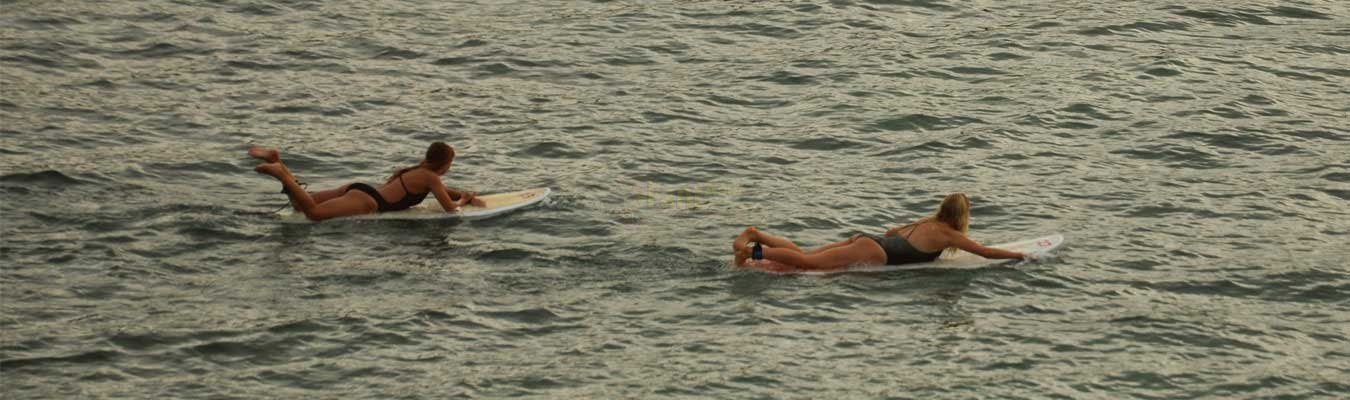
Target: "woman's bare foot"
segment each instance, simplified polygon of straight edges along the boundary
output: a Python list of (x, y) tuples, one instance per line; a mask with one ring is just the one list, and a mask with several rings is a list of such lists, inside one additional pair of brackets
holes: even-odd
[(250, 147), (246, 153), (251, 157), (258, 158), (270, 163), (276, 163), (280, 161), (280, 154), (278, 149), (272, 148)]
[(735, 265), (739, 267), (744, 266), (745, 262), (751, 255), (751, 250), (748, 246), (749, 241), (756, 236), (757, 230), (752, 226), (745, 229), (742, 233), (737, 236), (733, 243), (733, 248), (735, 256)]
[(283, 165), (277, 162), (272, 162), (270, 163), (263, 163), (255, 167), (255, 171), (261, 173), (269, 175), (280, 180), (286, 175), (285, 167)]
[(734, 256), (735, 266), (740, 267), (745, 267), (749, 260), (752, 254), (752, 250), (747, 247), (735, 251)]
[(757, 229), (753, 226), (748, 226), (745, 230), (736, 237), (733, 243), (733, 250), (739, 250), (747, 247), (749, 242), (753, 240), (757, 235)]

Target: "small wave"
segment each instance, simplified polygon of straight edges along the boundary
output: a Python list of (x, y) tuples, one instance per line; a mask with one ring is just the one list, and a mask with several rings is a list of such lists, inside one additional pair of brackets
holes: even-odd
[(968, 75), (1007, 75), (1009, 72), (993, 68), (981, 67), (952, 67), (947, 69), (948, 71), (959, 74)]
[(541, 307), (507, 311), (480, 311), (473, 313), (477, 316), (516, 323), (535, 324), (557, 321), (565, 319), (558, 313), (548, 308)]
[(121, 348), (131, 351), (143, 351), (161, 347), (170, 347), (180, 344), (198, 341), (237, 336), (241, 334), (213, 331), (205, 331), (182, 334), (156, 333), (157, 332), (137, 333), (119, 331), (108, 337), (107, 341)]
[(796, 29), (778, 26), (762, 23), (747, 23), (743, 24), (732, 24), (720, 25), (708, 24), (704, 25), (696, 24), (676, 24), (675, 27), (687, 28), (698, 30), (720, 31), (732, 33), (767, 37), (779, 39), (794, 39), (802, 37), (804, 33)]
[(1174, 12), (1176, 15), (1193, 18), (1218, 26), (1230, 27), (1243, 24), (1266, 25), (1276, 25), (1258, 13), (1239, 10), (1228, 11), (1208, 9), (1204, 10), (1195, 10), (1188, 9)]
[(251, 70), (273, 71), (286, 69), (286, 66), (278, 64), (265, 63), (249, 61), (226, 61), (225, 65), (232, 68)]
[(1343, 200), (1350, 200), (1350, 190), (1342, 189), (1326, 188), (1322, 188), (1317, 190), (1319, 190), (1326, 194), (1330, 196), (1336, 197)]
[(1126, 115), (1117, 116), (1113, 116), (1108, 113), (1101, 110), (1096, 106), (1086, 103), (1075, 103), (1058, 110), (1061, 112), (1080, 115), (1090, 120), (1109, 121), (1122, 120), (1126, 119)]
[(343, 107), (333, 107), (329, 108), (314, 106), (275, 106), (263, 110), (264, 112), (278, 114), (314, 114), (326, 116), (338, 116), (355, 114), (356, 111)]
[(603, 58), (599, 62), (606, 65), (622, 67), (625, 66), (650, 65), (657, 64), (657, 62), (641, 54), (630, 54), (626, 55), (614, 56)]
[(574, 159), (587, 158), (588, 152), (578, 150), (565, 143), (548, 141), (550, 142), (545, 142), (537, 143), (514, 153), (515, 155), (543, 158)]
[(454, 46), (456, 48), (465, 48), (478, 47), (485, 46), (489, 44), (487, 41), (479, 39), (471, 39)]
[(1276, 6), (1269, 9), (1270, 15), (1275, 16), (1288, 18), (1301, 19), (1330, 20), (1334, 18), (1330, 15), (1316, 11), (1303, 8), (1288, 6)]
[(1187, 131), (1165, 136), (1163, 138), (1199, 142), (1210, 146), (1248, 151), (1268, 155), (1276, 155), (1296, 153), (1304, 151), (1301, 147), (1289, 144), (1275, 142), (1271, 137), (1261, 132), (1234, 132), (1230, 131), (1204, 132)]
[(987, 59), (988, 58), (995, 61), (1018, 60), (1026, 60), (1031, 59), (1031, 57), (1015, 53), (1007, 52), (997, 52), (986, 55)]
[(530, 259), (535, 253), (527, 249), (511, 248), (502, 248), (500, 249), (489, 250), (479, 254), (477, 258), (482, 260), (505, 261), (521, 261)]
[(15, 184), (45, 186), (54, 186), (77, 185), (94, 184), (92, 182), (76, 178), (55, 170), (46, 170), (30, 173), (23, 173), (7, 174), (0, 177), (0, 182), (8, 185)]
[(954, 6), (949, 5), (945, 2), (941, 0), (863, 0), (863, 3), (882, 6), (896, 6), (912, 8), (917, 8), (935, 11), (946, 12), (954, 12), (960, 10)]
[(818, 137), (792, 142), (789, 146), (797, 149), (827, 151), (835, 151), (847, 149), (855, 149), (869, 147), (871, 146), (859, 142), (847, 139), (826, 137)]
[(1114, 25), (1110, 25), (1083, 30), (1078, 33), (1088, 36), (1102, 36), (1117, 35), (1132, 36), (1140, 32), (1151, 32), (1156, 33), (1174, 31), (1185, 31), (1189, 29), (1190, 24), (1177, 21), (1158, 22), (1143, 21), (1128, 24)]
[(795, 86), (800, 85), (812, 85), (817, 83), (816, 77), (785, 71), (778, 71), (768, 75), (750, 76), (742, 79), (768, 82), (783, 85)]
[(437, 59), (431, 62), (431, 64), (441, 66), (450, 66), (476, 63), (482, 61), (480, 59), (469, 56), (465, 56), (463, 57), (449, 57)]
[(727, 105), (740, 106), (758, 109), (770, 109), (788, 106), (794, 103), (788, 100), (772, 99), (750, 99), (750, 100), (733, 97), (726, 95), (711, 95), (702, 103), (712, 105)]
[(211, 55), (215, 50), (203, 48), (185, 47), (169, 43), (153, 43), (141, 48), (126, 50), (104, 52), (105, 54), (113, 58), (126, 59), (145, 59), (168, 58), (186, 55)]
[(417, 59), (424, 56), (426, 54), (415, 51), (393, 47), (385, 47), (380, 49), (371, 57), (372, 59), (395, 60), (406, 60)]
[(712, 122), (709, 120), (692, 116), (673, 113), (665, 113), (648, 111), (641, 114), (644, 119), (649, 123), (657, 124), (672, 121), (686, 121), (705, 124)]
[(35, 69), (30, 67), (41, 67), (50, 69), (63, 70), (94, 69), (102, 68), (103, 65), (93, 60), (63, 55), (53, 52), (45, 52), (44, 56), (40, 56), (29, 54), (19, 54), (0, 57), (0, 61), (5, 61), (14, 63), (26, 69), (36, 72), (46, 72), (41, 69)]
[(113, 361), (124, 354), (122, 352), (107, 350), (94, 350), (63, 356), (34, 357), (28, 358), (17, 358), (0, 360), (0, 369), (11, 370), (24, 368), (45, 366), (51, 364), (72, 364), (101, 363)]
[(1132, 218), (1154, 218), (1173, 217), (1179, 214), (1187, 214), (1203, 220), (1207, 219), (1220, 218), (1228, 215), (1209, 209), (1167, 204), (1161, 205), (1154, 205), (1130, 207), (1123, 215)]
[(1350, 54), (1350, 48), (1332, 44), (1316, 45), (1306, 44), (1308, 45), (1302, 45), (1290, 46), (1291, 49), (1301, 50), (1313, 53), (1336, 55), (1343, 55)]
[(497, 62), (480, 65), (477, 69), (491, 75), (504, 75), (516, 72), (516, 69), (515, 69), (505, 63)]
[(280, 7), (267, 4), (251, 3), (233, 9), (232, 12), (241, 14), (257, 16), (276, 16), (284, 13), (286, 9)]
[(84, 21), (77, 18), (66, 16), (40, 16), (36, 17), (19, 17), (14, 21), (16, 25), (36, 29), (67, 29), (71, 25), (78, 25), (86, 23)]
[(973, 118), (956, 116), (950, 117), (939, 117), (922, 114), (910, 114), (900, 117), (884, 119), (867, 125), (870, 130), (877, 130), (903, 132), (908, 131), (923, 131), (951, 129), (983, 121)]
[(322, 53), (315, 50), (286, 50), (278, 53), (279, 54), (303, 60), (313, 60), (334, 59), (339, 58), (332, 55)]
[(1109, 153), (1124, 155), (1140, 160), (1161, 161), (1171, 162), (1175, 166), (1197, 169), (1211, 169), (1227, 167), (1228, 163), (1222, 161), (1219, 156), (1202, 150), (1194, 146), (1166, 143), (1138, 147), (1129, 149), (1113, 150)]

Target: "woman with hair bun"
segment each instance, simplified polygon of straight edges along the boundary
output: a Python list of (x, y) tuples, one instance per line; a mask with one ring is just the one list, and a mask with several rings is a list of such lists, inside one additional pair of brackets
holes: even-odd
[(455, 212), (458, 208), (467, 204), (483, 206), (482, 201), (476, 199), (473, 192), (458, 192), (445, 186), (440, 177), (450, 169), (455, 155), (454, 148), (443, 142), (436, 142), (429, 145), (424, 159), (416, 165), (399, 170), (378, 188), (367, 184), (358, 182), (327, 190), (310, 193), (303, 190), (292, 173), (281, 160), (279, 149), (254, 147), (248, 149), (248, 155), (265, 161), (256, 167), (255, 171), (272, 176), (282, 183), (283, 190), (290, 198), (295, 210), (301, 212), (310, 220), (317, 221), (346, 216), (405, 210), (422, 202), (428, 194), (433, 194), (446, 212)]

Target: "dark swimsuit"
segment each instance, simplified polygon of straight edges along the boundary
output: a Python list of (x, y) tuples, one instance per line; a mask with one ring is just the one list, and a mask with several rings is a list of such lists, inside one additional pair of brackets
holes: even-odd
[(403, 181), (402, 174), (398, 178), (405, 192), (405, 196), (400, 201), (391, 204), (382, 197), (376, 188), (360, 182), (350, 184), (345, 191), (358, 190), (367, 194), (375, 200), (378, 206), (377, 211), (379, 212), (398, 211), (405, 210), (422, 202), (428, 194), (427, 192), (416, 194), (411, 192), (406, 186)]
[(874, 241), (883, 248), (886, 253), (886, 265), (897, 265), (910, 263), (927, 262), (937, 259), (941, 254), (943, 249), (928, 253), (920, 251), (909, 243), (907, 239), (909, 235), (913, 234), (914, 228), (905, 237), (895, 236), (879, 236), (864, 234), (864, 236)]

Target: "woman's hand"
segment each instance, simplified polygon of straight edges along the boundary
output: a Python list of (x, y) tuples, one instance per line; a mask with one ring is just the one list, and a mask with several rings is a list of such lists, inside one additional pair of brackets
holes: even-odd
[(476, 193), (472, 192), (462, 192), (459, 201), (457, 202), (459, 207), (470, 204), (476, 196)]

